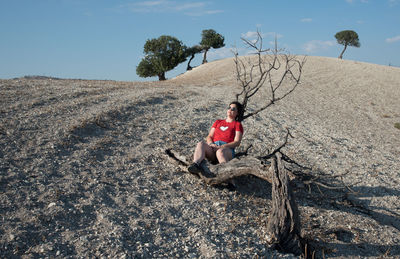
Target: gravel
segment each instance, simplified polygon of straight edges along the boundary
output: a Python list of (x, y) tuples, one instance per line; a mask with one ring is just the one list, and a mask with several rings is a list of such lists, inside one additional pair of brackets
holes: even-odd
[[(32, 258), (77, 257), (160, 258), (173, 257), (196, 258), (296, 258), (292, 255), (269, 249), (264, 238), (267, 219), (271, 204), (271, 185), (254, 177), (242, 177), (236, 180), (236, 190), (207, 186), (194, 176), (183, 171), (168, 160), (164, 150), (171, 148), (190, 158), (196, 142), (205, 137), (214, 119), (225, 117), (225, 108), (236, 92), (230, 70), (218, 78), (215, 66), (224, 71), (231, 65), (225, 60), (199, 67), (175, 79), (164, 82), (130, 82), (69, 80), (49, 78), (20, 78), (0, 81), (0, 258)], [(264, 154), (281, 143), (288, 126), (295, 137), (283, 151), (301, 166), (287, 165), (296, 176), (293, 185), (301, 216), (303, 233), (318, 256), (330, 258), (400, 257), (400, 155), (400, 130), (389, 126), (399, 119), (399, 69), (347, 61), (339, 68), (336, 60), (309, 57), (302, 85), (293, 95), (264, 113), (244, 121), (245, 134), (240, 150), (252, 144), (250, 155)], [(324, 185), (306, 184), (311, 178)], [(254, 109), (261, 100), (255, 100)], [(367, 78), (360, 80), (360, 73)]]

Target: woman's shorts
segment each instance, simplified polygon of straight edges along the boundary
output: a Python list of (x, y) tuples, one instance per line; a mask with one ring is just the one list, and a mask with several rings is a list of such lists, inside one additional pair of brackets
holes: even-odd
[[(217, 146), (221, 146), (222, 145), (227, 144), (227, 142), (221, 141), (217, 141), (213, 143), (217, 145)], [(236, 157), (235, 156), (235, 151), (232, 147), (231, 149), (232, 153), (232, 158)]]

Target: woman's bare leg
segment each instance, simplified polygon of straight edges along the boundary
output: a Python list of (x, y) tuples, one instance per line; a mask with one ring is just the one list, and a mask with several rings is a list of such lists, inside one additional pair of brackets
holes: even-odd
[(225, 163), (229, 161), (233, 158), (232, 155), (232, 150), (229, 148), (222, 148), (217, 150), (216, 155), (217, 158), (219, 163)]
[(213, 148), (203, 141), (199, 142), (198, 141), (194, 154), (193, 162), (200, 164), (204, 159), (206, 157), (211, 160), (214, 161), (216, 160), (216, 156), (214, 150), (213, 152)]

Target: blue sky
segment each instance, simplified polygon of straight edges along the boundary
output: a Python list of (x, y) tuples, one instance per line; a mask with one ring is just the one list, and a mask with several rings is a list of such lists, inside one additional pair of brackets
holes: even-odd
[[(225, 48), (210, 51), (208, 57), (209, 61), (233, 56), (230, 50), (233, 46), (237, 47), (241, 55), (246, 53), (240, 38), (244, 36), (250, 36), (257, 30), (261, 31), (267, 45), (277, 34), (279, 46), (286, 48), (290, 53), (301, 55), (338, 57), (343, 47), (335, 42), (334, 34), (342, 30), (353, 30), (358, 33), (361, 44), (360, 48), (349, 47), (344, 54), (344, 59), (360, 61), (384, 65), (400, 66), (400, 0), (249, 0), (245, 1), (223, 0), (188, 1), (168, 0), (140, 1), (114, 0), (0, 0), (0, 78), (4, 79), (30, 75), (50, 76), (63, 78), (102, 79), (125, 81), (157, 80), (156, 77), (144, 79), (136, 76), (136, 67), (143, 56), (143, 47), (147, 39), (157, 38), (162, 35), (172, 35), (190, 47), (200, 42), (202, 29), (214, 29), (225, 37)], [(168, 79), (186, 71), (186, 62), (166, 74)], [(190, 64), (196, 66), (201, 64), (201, 53)]]

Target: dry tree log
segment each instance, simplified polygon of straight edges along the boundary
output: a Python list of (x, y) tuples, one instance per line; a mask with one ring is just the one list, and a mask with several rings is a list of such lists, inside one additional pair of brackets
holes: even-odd
[[(254, 157), (247, 157), (247, 156), (240, 159), (235, 158), (228, 163), (212, 165), (204, 161), (199, 165), (202, 167), (203, 173), (198, 176), (207, 184), (210, 185), (217, 185), (222, 183), (227, 182), (231, 179), (241, 176), (246, 175), (253, 175), (269, 182), (271, 182), (270, 176), (271, 174), (267, 172), (270, 166), (265, 164), (265, 163)], [(187, 171), (187, 168), (190, 163), (188, 161), (186, 157), (181, 155), (177, 152), (171, 149), (167, 149), (165, 152), (170, 160), (176, 165), (180, 167), (182, 170)]]
[(268, 243), (273, 247), (281, 251), (288, 252), (298, 255), (302, 253), (303, 249), (302, 240), (300, 233), (300, 222), (298, 209), (291, 190), (288, 175), (282, 163), (281, 155), (278, 151), (272, 159), (272, 163), (270, 172), (272, 172), (272, 209), (269, 215), (267, 226), (267, 233), (266, 238)]
[[(206, 174), (200, 176), (204, 182), (210, 185), (216, 185), (227, 182), (231, 179), (242, 176), (247, 175), (253, 175), (269, 182), (271, 182), (270, 175), (267, 171), (270, 166), (269, 165), (265, 165), (259, 160), (253, 157), (245, 157), (241, 159), (234, 159), (227, 163), (224, 164), (210, 165), (208, 169), (203, 162), (201, 165)], [(206, 177), (209, 175), (214, 177)], [(206, 171), (209, 170), (209, 172)]]

